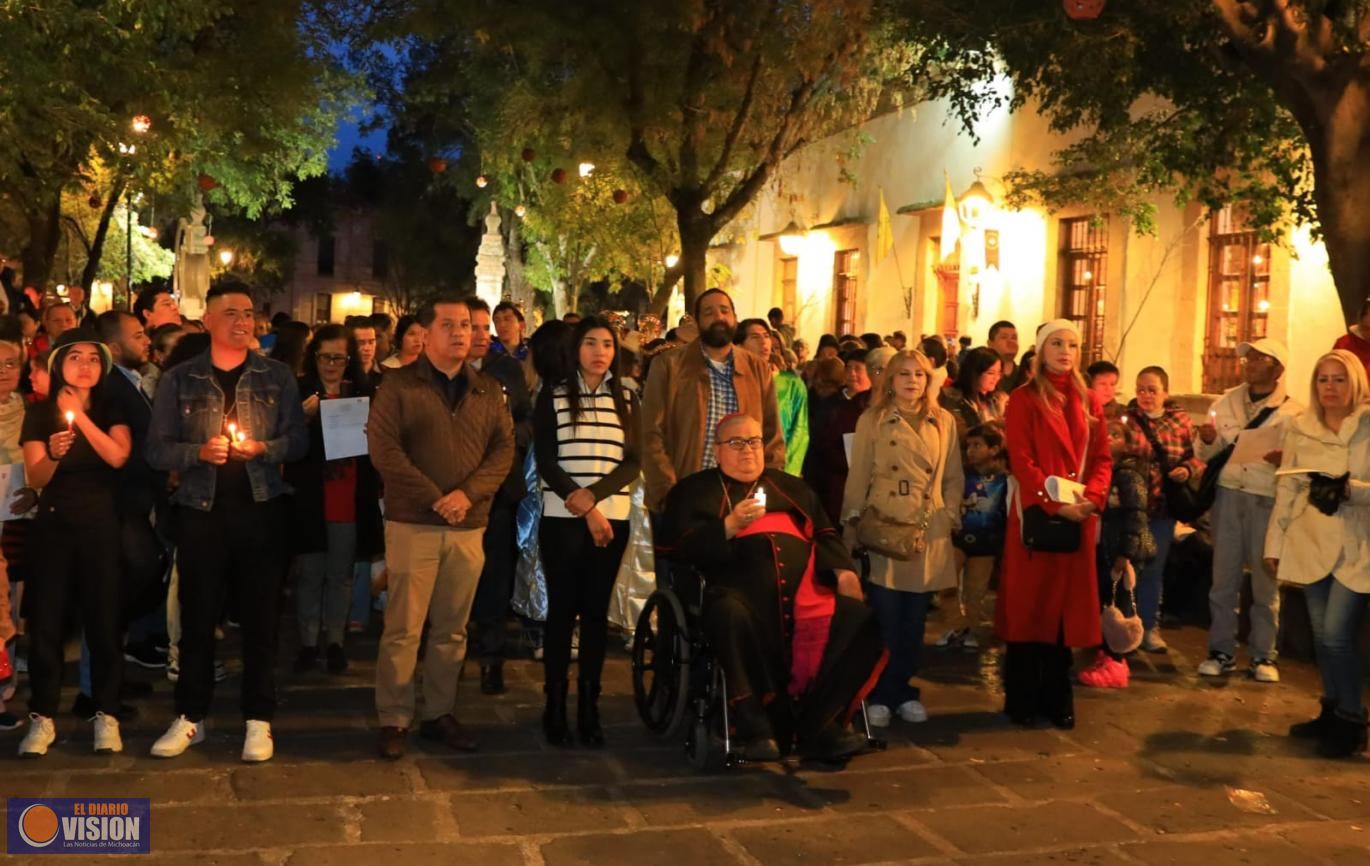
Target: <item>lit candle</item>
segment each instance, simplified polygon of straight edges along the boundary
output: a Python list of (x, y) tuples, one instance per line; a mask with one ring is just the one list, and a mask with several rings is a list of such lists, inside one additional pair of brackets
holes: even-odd
[(73, 427), (75, 415), (74, 411), (66, 411), (64, 415), (66, 421), (68, 425), (68, 431), (70, 434), (73, 430)]
[(239, 431), (234, 434), (235, 441), (240, 443), (246, 440), (246, 432)]
[(758, 486), (755, 492), (754, 497), (758, 504), (764, 509), (767, 503), (767, 496), (764, 488)]
[(227, 426), (228, 431), (230, 439), (237, 439), (237, 426), (235, 422), (229, 422)]

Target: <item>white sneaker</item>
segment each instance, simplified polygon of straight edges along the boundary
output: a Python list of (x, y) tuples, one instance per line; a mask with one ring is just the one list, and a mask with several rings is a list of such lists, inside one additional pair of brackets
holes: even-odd
[(246, 725), (246, 733), (241, 758), (245, 762), (262, 762), (272, 759), (274, 752), (274, 744), (272, 736), (270, 723), (262, 720), (247, 720)]
[(182, 714), (174, 720), (166, 731), (152, 746), (151, 751), (152, 756), (167, 758), (179, 756), (190, 746), (202, 743), (205, 738), (205, 724), (191, 722)]
[(172, 683), (176, 683), (179, 678), (179, 661), (175, 658), (169, 658), (165, 671), (166, 678)]
[(93, 718), (94, 734), (94, 751), (98, 754), (106, 754), (122, 752), (123, 748), (118, 719), (98, 711)]
[(20, 757), (38, 757), (46, 755), (48, 748), (56, 739), (54, 720), (50, 717), (41, 716), (35, 713), (29, 713), (30, 724), (29, 729), (19, 746), (18, 753)]
[(925, 723), (928, 719), (928, 714), (926, 709), (920, 700), (912, 700), (904, 703), (899, 706), (896, 711), (899, 718), (906, 722), (916, 724)]
[(972, 649), (977, 649), (981, 646), (974, 635), (970, 630), (966, 630), (962, 638), (961, 643), (963, 648)]
[(1231, 655), (1218, 651), (1212, 651), (1208, 658), (1199, 664), (1197, 671), (1200, 676), (1211, 677), (1219, 677), (1231, 673), (1235, 668), (1235, 661)]
[(1258, 659), (1251, 662), (1251, 672), (1253, 677), (1257, 682), (1266, 683), (1280, 683), (1279, 669), (1274, 661), (1269, 659)]
[(943, 634), (934, 644), (937, 648), (943, 648), (951, 646), (959, 642), (962, 638), (962, 631), (953, 629)]
[(873, 704), (866, 705), (866, 714), (868, 723), (873, 727), (889, 727), (891, 720), (891, 713), (889, 707), (883, 705)]

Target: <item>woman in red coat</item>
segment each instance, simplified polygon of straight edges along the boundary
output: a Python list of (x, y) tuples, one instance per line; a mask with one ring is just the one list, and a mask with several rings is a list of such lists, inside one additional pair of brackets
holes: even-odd
[[(1012, 393), (1007, 410), (1006, 432), (1011, 474), (1009, 518), (1001, 572), (996, 631), (1006, 643), (1004, 675), (1006, 714), (1017, 724), (1028, 726), (1043, 715), (1059, 729), (1074, 727), (1073, 698), (1070, 674), (1071, 648), (1097, 646), (1101, 639), (1095, 553), (1099, 513), (1105, 505), (1112, 467), (1107, 430), (1099, 400), (1089, 391), (1079, 371), (1080, 335), (1075, 325), (1066, 319), (1045, 323), (1037, 333), (1037, 368), (1031, 379)], [(1027, 549), (1022, 538), (1022, 512), (1035, 507), (1081, 525), (1081, 542), (1073, 553), (1049, 553)], [(1047, 479), (1053, 476), (1085, 484), (1083, 500), (1072, 504), (1050, 501)]]

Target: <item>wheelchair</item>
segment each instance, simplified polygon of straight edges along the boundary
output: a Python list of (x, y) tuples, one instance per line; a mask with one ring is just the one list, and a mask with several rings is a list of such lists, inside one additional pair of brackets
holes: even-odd
[[(731, 737), (725, 673), (708, 648), (699, 623), (703, 604), (704, 582), (695, 572), (680, 576), (676, 587), (662, 586), (649, 596), (639, 617), (632, 643), (632, 674), (634, 701), (638, 714), (648, 730), (669, 741), (684, 737), (684, 747), (690, 764), (702, 772), (720, 765), (729, 769), (748, 762), (734, 750)], [(861, 705), (861, 718), (868, 751), (884, 750), (886, 743), (872, 736), (864, 700)], [(782, 744), (782, 758), (788, 753)]]

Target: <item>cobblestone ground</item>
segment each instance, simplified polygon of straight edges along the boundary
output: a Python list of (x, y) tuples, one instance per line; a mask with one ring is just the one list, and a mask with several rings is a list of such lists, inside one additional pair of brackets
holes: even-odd
[[(607, 750), (550, 751), (539, 739), (540, 669), (531, 661), (511, 664), (508, 695), (481, 697), (470, 668), (460, 713), (481, 735), (481, 753), (459, 757), (413, 739), (409, 756), (393, 765), (373, 758), (372, 663), (356, 662), (345, 677), (283, 675), (275, 761), (250, 767), (237, 762), (242, 730), (236, 716), (236, 676), (220, 687), (207, 743), (170, 762), (147, 757), (147, 747), (170, 719), (169, 684), (159, 679), (137, 722), (125, 726), (126, 753), (106, 758), (89, 754), (89, 726), (68, 716), (59, 720), (59, 742), (41, 763), (13, 759), (18, 733), (0, 738), (0, 792), (6, 795), (142, 796), (153, 800), (152, 862), (172, 864), (478, 864), (484, 866), (681, 863), (693, 866), (779, 864), (1201, 864), (1370, 864), (1370, 761), (1323, 762), (1281, 733), (1315, 709), (1314, 672), (1306, 665), (1286, 664), (1284, 685), (1262, 686), (1239, 676), (1220, 683), (1202, 682), (1192, 673), (1204, 650), (1201, 630), (1170, 629), (1171, 653), (1134, 659), (1134, 684), (1127, 692), (1079, 694), (1077, 731), (1015, 730), (997, 715), (996, 653), (928, 650), (925, 698), (933, 719), (916, 727), (898, 721), (888, 730), (889, 751), (859, 757), (841, 770), (797, 764), (696, 773), (678, 745), (655, 740), (633, 714), (627, 656), (616, 652), (606, 674)], [(374, 658), (375, 637), (352, 646), (356, 657)]]

